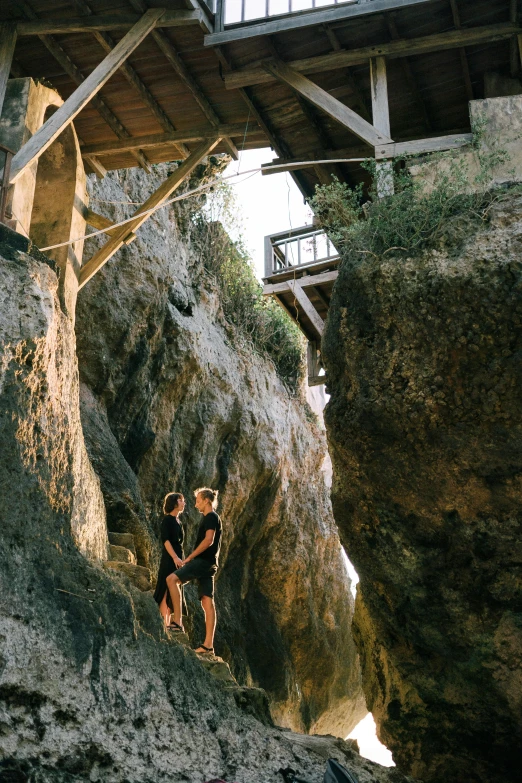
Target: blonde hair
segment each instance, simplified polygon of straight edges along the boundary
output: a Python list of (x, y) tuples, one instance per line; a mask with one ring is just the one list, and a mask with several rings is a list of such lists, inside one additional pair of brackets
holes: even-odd
[(217, 509), (218, 501), (218, 497), (219, 491), (206, 487), (200, 487), (194, 491), (194, 496), (196, 497), (201, 494), (205, 500), (209, 501), (212, 505), (213, 510)]

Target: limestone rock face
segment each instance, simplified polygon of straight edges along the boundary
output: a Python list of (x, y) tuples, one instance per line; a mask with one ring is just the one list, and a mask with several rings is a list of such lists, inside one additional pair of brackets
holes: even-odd
[[(98, 480), (90, 464), (85, 447), (79, 413), (78, 390), (78, 373), (75, 352), (75, 339), (72, 324), (59, 307), (57, 273), (52, 261), (32, 250), (30, 241), (0, 224), (0, 439), (0, 450), (2, 454), (1, 494), (4, 499), (1, 512), (10, 528), (22, 517), (31, 520), (31, 536), (37, 538), (44, 535), (46, 514), (60, 514), (82, 553), (94, 559), (106, 559), (108, 546), (104, 504)], [(39, 496), (46, 498), (43, 506)]]
[(327, 755), (335, 757), (358, 775), (360, 783), (409, 783), (403, 775), (360, 758), (352, 744), (332, 738), (301, 737), (259, 722), (254, 716), (263, 700), (220, 682), (206, 672), (194, 652), (166, 636), (151, 594), (140, 592), (112, 570), (106, 570), (94, 558), (103, 556), (106, 545), (105, 523), (98, 480), (78, 456), (82, 448), (74, 338), (71, 321), (60, 310), (56, 272), (39, 253), (30, 252), (27, 240), (0, 228), (0, 334), (2, 347), (0, 385), (0, 554), (0, 780), (21, 783), (130, 783), (184, 781), (196, 783), (218, 777), (230, 780), (279, 782), (278, 768), (291, 766), (314, 783), (320, 783)]
[[(139, 238), (112, 260), (80, 291), (77, 313), (78, 358), (82, 383), (82, 416), (88, 448), (105, 497), (109, 531), (134, 533), (139, 564), (156, 569), (160, 547), (158, 537), (162, 498), (168, 491), (182, 491), (189, 500), (184, 518), (187, 551), (191, 551), (200, 519), (193, 507), (193, 489), (208, 485), (220, 489), (219, 511), (225, 524), (217, 589), (218, 630), (215, 645), (241, 684), (261, 686), (268, 692), (275, 721), (290, 728), (345, 736), (366, 713), (357, 658), (350, 631), (353, 601), (322, 468), (326, 452), (325, 436), (301, 397), (292, 397), (279, 379), (272, 364), (244, 346), (224, 320), (214, 284), (176, 224), (176, 212), (164, 208), (141, 228)], [(141, 201), (156, 184), (136, 171), (111, 174), (100, 184), (91, 182), (92, 207), (115, 219), (123, 217), (123, 209), (110, 202)], [(202, 639), (201, 611), (191, 585), (186, 589), (191, 613), (188, 624), (195, 642)]]
[(459, 247), (409, 260), (367, 260), (356, 266), (346, 259), (335, 288), (324, 345), (331, 398), (325, 415), (334, 470), (333, 509), (347, 552), (361, 577), (354, 621), (362, 660), (364, 690), (383, 739), (401, 768), (426, 781), (498, 783), (519, 780), (522, 743), (522, 402), (522, 198), (506, 195), (491, 208), (490, 223)]

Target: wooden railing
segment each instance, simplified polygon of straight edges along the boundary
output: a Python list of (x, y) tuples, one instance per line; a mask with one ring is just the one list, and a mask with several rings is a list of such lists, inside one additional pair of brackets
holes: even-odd
[(360, 0), (206, 0), (208, 6), (214, 2), (216, 6), (216, 31), (226, 26), (242, 24), (250, 21), (297, 14), (306, 11), (323, 9), (338, 5), (357, 4)]
[(292, 269), (325, 263), (329, 261), (338, 261), (339, 254), (323, 230), (308, 226), (303, 227), (265, 237), (265, 277), (269, 278), (276, 274), (286, 272)]

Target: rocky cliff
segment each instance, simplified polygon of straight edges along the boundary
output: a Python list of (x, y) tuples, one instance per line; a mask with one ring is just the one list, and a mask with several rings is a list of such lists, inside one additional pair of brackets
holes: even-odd
[[(188, 544), (192, 545), (199, 518), (193, 508), (192, 489), (208, 484), (220, 489), (220, 511), (225, 523), (217, 603), (219, 618), (216, 645), (242, 683), (260, 685), (269, 695), (275, 720), (292, 729), (346, 735), (365, 713), (358, 662), (350, 631), (353, 603), (322, 469), (326, 451), (325, 439), (302, 395), (289, 394), (268, 358), (259, 356), (223, 317), (217, 287), (180, 224), (190, 225), (191, 212), (171, 209), (160, 210), (142, 229), (137, 240), (112, 261), (79, 294), (76, 328), (82, 393), (82, 416), (88, 449), (104, 493), (110, 531), (135, 533), (140, 564), (155, 568), (158, 554), (158, 530), (162, 497), (169, 491), (181, 491), (190, 499), (185, 521)], [(126, 214), (122, 202), (140, 202), (158, 183), (134, 170), (108, 176), (101, 184), (91, 181), (92, 207), (116, 218)], [(190, 589), (194, 642), (201, 632), (200, 613)]]
[(342, 540), (360, 576), (355, 622), (367, 701), (378, 723), (381, 739), (391, 748), (398, 766), (427, 781), (498, 783), (519, 780), (522, 743), (522, 512), (522, 410), (520, 393), (522, 376), (522, 199), (508, 193), (494, 200), (485, 226), (419, 257), (406, 259), (366, 257), (360, 264), (345, 258), (335, 289), (324, 344), (330, 402), (325, 413), (334, 472), (333, 505)]
[[(362, 760), (352, 745), (333, 738), (308, 737), (272, 727), (245, 690), (217, 680), (208, 674), (192, 651), (165, 636), (154, 601), (115, 572), (103, 570), (100, 559), (106, 556), (105, 514), (99, 483), (87, 460), (79, 417), (78, 372), (72, 323), (61, 311), (57, 275), (51, 262), (20, 236), (0, 226), (0, 265), (2, 305), (0, 312), (0, 485), (3, 501), (0, 508), (0, 780), (14, 783), (103, 783), (161, 783), (175, 779), (198, 783), (219, 776), (238, 781), (278, 781), (277, 769), (290, 766), (319, 783), (327, 757), (333, 756), (356, 772), (361, 783), (408, 783), (402, 774)], [(122, 502), (139, 502), (139, 486), (125, 467), (120, 469), (129, 489), (121, 489)], [(114, 443), (101, 427), (99, 436), (115, 466), (119, 464)], [(298, 601), (306, 593), (303, 586), (319, 577), (296, 573)], [(315, 536), (327, 539), (325, 521)], [(300, 568), (311, 554), (298, 552)], [(234, 541), (229, 529), (227, 562)], [(137, 504), (135, 526), (143, 525)], [(222, 587), (222, 593), (228, 601), (232, 592)], [(261, 596), (265, 587), (261, 580), (256, 587)], [(266, 432), (267, 451), (272, 440)]]

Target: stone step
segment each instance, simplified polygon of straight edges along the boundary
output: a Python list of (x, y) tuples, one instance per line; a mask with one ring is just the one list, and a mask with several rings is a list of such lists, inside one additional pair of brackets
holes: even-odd
[(104, 568), (117, 571), (126, 576), (140, 591), (145, 592), (151, 590), (150, 572), (147, 568), (134, 564), (116, 561), (106, 561), (102, 564)]
[(266, 691), (260, 688), (239, 685), (235, 686), (227, 685), (226, 690), (232, 693), (238, 707), (248, 714), (253, 716), (266, 725), (270, 726), (274, 725), (270, 710), (268, 697)]
[(109, 545), (109, 556), (110, 561), (114, 561), (133, 564), (136, 565), (136, 558), (132, 551), (126, 547), (110, 544)]
[(206, 654), (196, 654), (203, 667), (216, 679), (223, 683), (237, 686), (238, 684), (231, 672), (228, 663), (218, 656)]
[(124, 533), (108, 532), (109, 543), (112, 545), (125, 548), (129, 550), (132, 554), (134, 558), (134, 562), (136, 562), (136, 552), (134, 538), (133, 534), (129, 533)]

